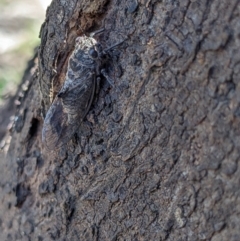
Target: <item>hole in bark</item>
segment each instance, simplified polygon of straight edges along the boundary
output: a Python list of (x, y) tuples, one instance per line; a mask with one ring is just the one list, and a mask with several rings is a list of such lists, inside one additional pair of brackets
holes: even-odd
[(30, 191), (28, 187), (25, 187), (22, 183), (18, 183), (20, 184), (17, 184), (16, 189), (16, 199), (17, 197), (16, 201), (15, 206), (19, 208), (20, 208), (26, 199), (27, 197), (30, 193)]
[(34, 118), (32, 120), (32, 124), (30, 129), (29, 132), (29, 136), (31, 137), (35, 135), (37, 131), (39, 123), (38, 119)]

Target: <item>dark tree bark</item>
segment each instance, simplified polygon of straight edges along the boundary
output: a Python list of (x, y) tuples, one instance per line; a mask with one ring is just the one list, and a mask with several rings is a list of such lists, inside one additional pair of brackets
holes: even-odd
[[(240, 1), (215, 0), (183, 1), (130, 0), (132, 1), (106, 0), (81, 1), (71, 0), (64, 1), (54, 0), (47, 11), (46, 18), (40, 33), (41, 43), (37, 62), (30, 71), (29, 85), (21, 102), (12, 131), (8, 158), (1, 161), (1, 240), (215, 240), (240, 240), (240, 218), (239, 195), (240, 171), (238, 167), (240, 151), (240, 15)], [(115, 86), (112, 87), (102, 78), (100, 91), (95, 97), (90, 110), (73, 139), (61, 150), (56, 152), (46, 150), (41, 141), (41, 135), (43, 120), (52, 101), (64, 82), (68, 59), (73, 49), (76, 37), (102, 28), (106, 30), (95, 38), (106, 48), (126, 38), (122, 45), (116, 48), (120, 52), (118, 63), (122, 70), (122, 76), (117, 76), (117, 68), (112, 71)]]

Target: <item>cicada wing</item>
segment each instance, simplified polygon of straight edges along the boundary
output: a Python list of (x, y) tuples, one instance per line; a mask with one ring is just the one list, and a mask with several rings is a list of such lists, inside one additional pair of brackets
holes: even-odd
[(44, 144), (49, 150), (53, 150), (57, 147), (61, 147), (60, 142), (59, 143), (62, 133), (64, 132), (64, 128), (66, 128), (68, 124), (68, 118), (67, 114), (64, 110), (61, 99), (57, 97), (56, 97), (49, 109), (45, 118), (43, 126), (42, 135), (42, 140)]
[(93, 75), (92, 78), (87, 81), (84, 81), (84, 83), (77, 85), (75, 89), (73, 89), (62, 98), (56, 97), (50, 108), (47, 113), (44, 122), (42, 134), (42, 139), (45, 146), (50, 150), (55, 150), (60, 148), (68, 142), (72, 137), (79, 127), (79, 126), (89, 110), (95, 93), (96, 80)]

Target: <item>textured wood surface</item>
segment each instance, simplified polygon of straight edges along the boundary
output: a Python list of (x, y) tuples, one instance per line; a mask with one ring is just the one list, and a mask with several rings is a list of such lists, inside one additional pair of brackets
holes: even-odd
[[(240, 8), (239, 1), (216, 0), (187, 1), (189, 0), (169, 1), (134, 0), (128, 1), (111, 0), (75, 1), (54, 0), (46, 13), (46, 20), (41, 29), (41, 45), (39, 49), (39, 70), (29, 79), (31, 83), (24, 99), (17, 117), (24, 113), (23, 122), (17, 130), (13, 130), (8, 159), (1, 162), (1, 221), (0, 230), (1, 240), (146, 240), (227, 240), (231, 241), (240, 240), (240, 220), (239, 191), (240, 175), (238, 167), (240, 151)], [(41, 142), (41, 134), (43, 119), (53, 99), (63, 84), (68, 59), (74, 47), (75, 37), (89, 33), (105, 27), (105, 31), (95, 38), (106, 48), (128, 37), (119, 49), (118, 65), (122, 68), (122, 74), (112, 70), (115, 87), (111, 87), (104, 78), (90, 110), (74, 139), (56, 154), (44, 149)]]

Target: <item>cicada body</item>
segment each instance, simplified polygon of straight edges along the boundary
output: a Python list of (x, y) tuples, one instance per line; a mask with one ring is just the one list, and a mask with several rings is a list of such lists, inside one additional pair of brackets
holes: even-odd
[(95, 39), (91, 37), (84, 36), (76, 38), (76, 45), (74, 50), (69, 59), (67, 71), (64, 83), (61, 89), (55, 98), (46, 115), (43, 126), (42, 135), (42, 139), (45, 146), (50, 150), (54, 150), (58, 149), (68, 142), (71, 139), (88, 112), (92, 103), (96, 87), (96, 81), (101, 72), (104, 56), (101, 46)]

